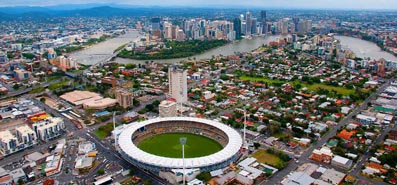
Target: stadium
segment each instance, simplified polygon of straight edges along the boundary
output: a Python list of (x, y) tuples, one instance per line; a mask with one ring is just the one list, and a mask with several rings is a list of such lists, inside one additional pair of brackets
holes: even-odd
[[(183, 169), (183, 165), (187, 169), (194, 169), (202, 171), (210, 171), (219, 169), (227, 166), (232, 162), (236, 161), (240, 156), (240, 151), (242, 144), (242, 139), (240, 134), (232, 128), (224, 124), (215, 121), (197, 118), (185, 117), (169, 117), (165, 118), (158, 118), (130, 124), (121, 130), (117, 138), (118, 149), (122, 157), (137, 167), (142, 168), (157, 173), (164, 171), (177, 171)], [(175, 148), (175, 146), (166, 147), (164, 146), (156, 146), (152, 147), (154, 152), (150, 150), (145, 151), (140, 148), (140, 144), (145, 142), (145, 140), (149, 140), (158, 136), (163, 136), (167, 134), (184, 134), (202, 137), (204, 143), (207, 138), (208, 142), (215, 141), (214, 149), (198, 157), (192, 154), (190, 159), (188, 155), (183, 161), (182, 156), (167, 156), (168, 153), (154, 154), (156, 147), (164, 147), (159, 151), (167, 151), (166, 148)], [(200, 146), (194, 147), (202, 142), (194, 142), (188, 139), (186, 145), (193, 148), (197, 151), (197, 149), (205, 151), (207, 147)], [(175, 145), (174, 141), (167, 142), (171, 145)], [(172, 138), (175, 142), (179, 142), (179, 139)], [(221, 145), (218, 151), (216, 145)]]

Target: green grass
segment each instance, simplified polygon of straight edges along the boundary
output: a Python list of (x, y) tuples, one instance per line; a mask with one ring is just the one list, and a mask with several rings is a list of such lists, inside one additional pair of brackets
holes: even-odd
[(287, 83), (287, 82), (294, 85), (298, 84), (298, 83), (302, 85), (302, 87), (306, 87), (310, 90), (312, 91), (316, 91), (318, 88), (322, 88), (327, 90), (330, 91), (334, 90), (338, 92), (337, 93), (345, 96), (350, 95), (355, 93), (353, 89), (348, 89), (344, 87), (337, 87), (323, 84), (319, 83), (309, 84), (303, 83), (297, 80), (292, 81), (288, 81), (277, 79), (270, 79), (266, 77), (252, 77), (246, 76), (242, 75), (244, 76), (240, 76), (240, 80), (245, 80), (255, 82), (259, 82), (271, 84), (276, 83)]
[(40, 93), (45, 91), (45, 88), (39, 87), (37, 88), (35, 88), (30, 91), (29, 94), (33, 94)]
[(257, 82), (261, 82), (265, 83), (266, 82), (270, 84), (277, 83), (286, 83), (286, 81), (277, 79), (272, 79), (265, 77), (252, 77), (246, 76), (242, 75), (244, 76), (240, 76), (240, 80), (250, 81)]
[[(94, 134), (100, 139), (104, 139), (109, 136), (111, 135), (111, 131), (113, 131), (113, 123), (111, 122), (108, 123), (99, 127), (98, 129), (94, 130)], [(119, 124), (116, 123), (116, 128)]]
[(344, 96), (354, 94), (355, 91), (352, 89), (348, 89), (343, 87), (339, 87), (331, 86), (323, 84), (314, 84), (312, 85), (304, 85), (310, 90), (315, 91), (319, 88), (322, 88), (327, 90), (330, 91), (334, 90), (339, 94), (346, 95)]
[(61, 82), (49, 85), (48, 88), (50, 90), (55, 90), (64, 86), (68, 85), (70, 81), (66, 80), (68, 81), (61, 81)]
[(149, 153), (159, 156), (174, 158), (182, 158), (182, 147), (179, 140), (182, 137), (186, 137), (187, 141), (185, 147), (185, 158), (191, 158), (205, 156), (215, 153), (223, 149), (223, 147), (217, 142), (209, 138), (199, 135), (187, 133), (165, 133), (167, 134), (162, 134), (147, 138), (142, 141), (138, 144), (138, 148)]
[(99, 139), (105, 139), (108, 135), (105, 131), (101, 130), (95, 130), (94, 133)]
[(259, 150), (253, 154), (252, 157), (256, 158), (258, 162), (267, 164), (273, 166), (277, 168), (283, 168), (286, 164), (285, 162), (280, 159), (277, 155), (267, 153), (267, 151), (265, 150)]

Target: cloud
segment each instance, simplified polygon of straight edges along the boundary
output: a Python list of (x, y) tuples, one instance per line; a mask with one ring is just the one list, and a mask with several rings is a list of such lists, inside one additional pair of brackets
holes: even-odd
[(100, 3), (124, 4), (133, 5), (148, 5), (171, 6), (179, 5), (180, 6), (212, 6), (210, 5), (222, 6), (266, 7), (289, 8), (327, 8), (350, 9), (395, 9), (397, 6), (397, 0), (244, 0), (180, 0), (166, 0), (168, 1), (160, 0), (70, 0), (66, 1), (52, 0), (0, 0), (0, 6), (46, 6), (64, 4), (77, 4)]

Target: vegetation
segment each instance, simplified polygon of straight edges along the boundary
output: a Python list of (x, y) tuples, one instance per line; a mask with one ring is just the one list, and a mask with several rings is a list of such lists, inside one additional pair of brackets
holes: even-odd
[(103, 168), (102, 168), (98, 170), (97, 173), (99, 175), (103, 175), (105, 173)]
[(259, 150), (252, 155), (255, 158), (260, 162), (263, 163), (273, 166), (279, 169), (281, 169), (288, 165), (288, 161), (290, 160), (289, 156), (279, 151), (277, 151), (273, 149), (269, 149), (265, 150)]
[(22, 56), (27, 59), (34, 59), (35, 57), (35, 55), (31, 53), (22, 53)]
[(69, 87), (69, 82), (71, 81), (61, 81), (61, 82), (49, 85), (48, 88), (50, 90), (55, 90), (61, 88)]
[(309, 79), (308, 80), (302, 79), (302, 81), (297, 80), (289, 81), (277, 79), (270, 79), (266, 77), (253, 77), (245, 75), (241, 75), (243, 76), (239, 76), (240, 80), (259, 82), (266, 83), (270, 85), (279, 86), (280, 86), (285, 83), (289, 83), (297, 87), (305, 87), (312, 91), (320, 91), (319, 94), (322, 94), (329, 95), (329, 93), (335, 92), (334, 95), (342, 95), (344, 96), (356, 94), (354, 89), (350, 89), (346, 87), (335, 86), (331, 85), (323, 84), (318, 81)]
[(208, 172), (202, 172), (196, 176), (196, 178), (202, 181), (207, 182), (211, 179), (211, 174)]
[(190, 158), (199, 157), (209, 155), (219, 151), (223, 148), (219, 143), (209, 138), (199, 135), (187, 133), (167, 133), (165, 134), (155, 135), (155, 136), (145, 139), (138, 144), (138, 148), (149, 153), (160, 156), (175, 158), (181, 158), (182, 152), (182, 147), (179, 140), (182, 136), (187, 138), (187, 142), (185, 146), (185, 157)]
[(117, 48), (112, 52), (115, 53), (125, 48), (125, 46), (129, 43), (126, 43), (122, 45)]
[[(113, 123), (109, 122), (111, 123), (108, 123), (100, 127), (96, 130), (95, 129), (94, 133), (98, 138), (103, 139), (111, 135), (111, 131), (113, 131)], [(117, 127), (117, 124), (116, 125)]]
[(30, 91), (29, 90), (29, 94), (33, 94), (40, 93), (45, 91), (45, 88), (39, 87), (40, 88), (35, 88)]
[[(226, 44), (228, 42), (225, 40), (203, 40), (205, 41), (197, 40), (189, 40), (187, 41), (167, 41), (163, 44), (165, 44), (165, 48), (160, 49), (160, 51), (151, 53), (142, 52), (138, 52), (123, 50), (120, 52), (118, 56), (124, 58), (128, 58), (142, 60), (165, 59), (178, 58), (189, 57), (203, 52), (207, 50), (221, 46)], [(152, 48), (148, 47), (147, 50)]]

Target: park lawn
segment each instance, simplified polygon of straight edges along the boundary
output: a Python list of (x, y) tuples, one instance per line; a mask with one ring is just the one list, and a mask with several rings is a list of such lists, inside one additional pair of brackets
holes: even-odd
[(318, 84), (309, 85), (307, 84), (303, 86), (306, 86), (309, 90), (314, 91), (315, 91), (319, 88), (322, 88), (327, 90), (329, 91), (334, 90), (339, 94), (341, 94), (345, 96), (350, 95), (355, 93), (356, 92), (352, 89), (348, 89), (344, 87), (339, 87), (331, 86), (323, 84), (320, 84), (316, 83)]
[(266, 83), (266, 82), (270, 84), (277, 83), (289, 83), (294, 85), (299, 84), (303, 85), (302, 86), (302, 87), (306, 87), (310, 90), (312, 91), (316, 91), (318, 88), (322, 88), (330, 91), (333, 90), (337, 91), (337, 93), (345, 96), (350, 95), (355, 93), (356, 92), (352, 89), (348, 89), (344, 87), (337, 87), (323, 84), (319, 83), (311, 84), (302, 83), (299, 81), (298, 80), (290, 81), (289, 82), (284, 80), (276, 79), (272, 79), (265, 77), (251, 77), (243, 75), (244, 76), (240, 76), (240, 80), (246, 80), (254, 82), (261, 82)]
[(49, 85), (48, 88), (50, 90), (55, 90), (64, 86), (65, 86), (69, 84), (69, 81), (67, 80), (65, 81), (61, 81), (61, 82)]
[(206, 156), (217, 152), (223, 149), (222, 145), (215, 141), (209, 138), (199, 135), (188, 133), (164, 133), (166, 134), (161, 134), (151, 137), (147, 138), (140, 142), (137, 146), (142, 150), (149, 153), (159, 156), (174, 158), (182, 158), (182, 147), (180, 143), (180, 137), (186, 137), (187, 139), (185, 147), (185, 158), (192, 158)]
[(105, 131), (101, 130), (95, 130), (94, 133), (99, 139), (105, 139), (107, 137), (107, 133)]
[[(110, 136), (112, 131), (113, 131), (113, 124), (114, 123), (110, 122), (104, 125), (99, 127), (98, 129), (94, 130), (94, 134), (100, 139), (104, 139), (109, 136)], [(116, 123), (116, 128), (119, 124)]]
[(253, 154), (252, 157), (256, 158), (258, 162), (267, 164), (277, 168), (281, 167), (283, 168), (286, 164), (276, 155), (267, 153), (267, 151), (265, 150), (259, 150)]
[(40, 93), (45, 91), (45, 88), (41, 87), (37, 87), (39, 88), (33, 88), (29, 93), (29, 94), (33, 94)]
[(272, 79), (265, 77), (251, 77), (243, 75), (244, 76), (240, 76), (240, 80), (248, 81), (257, 82), (266, 82), (270, 84), (277, 83), (286, 83), (286, 81), (277, 79)]

